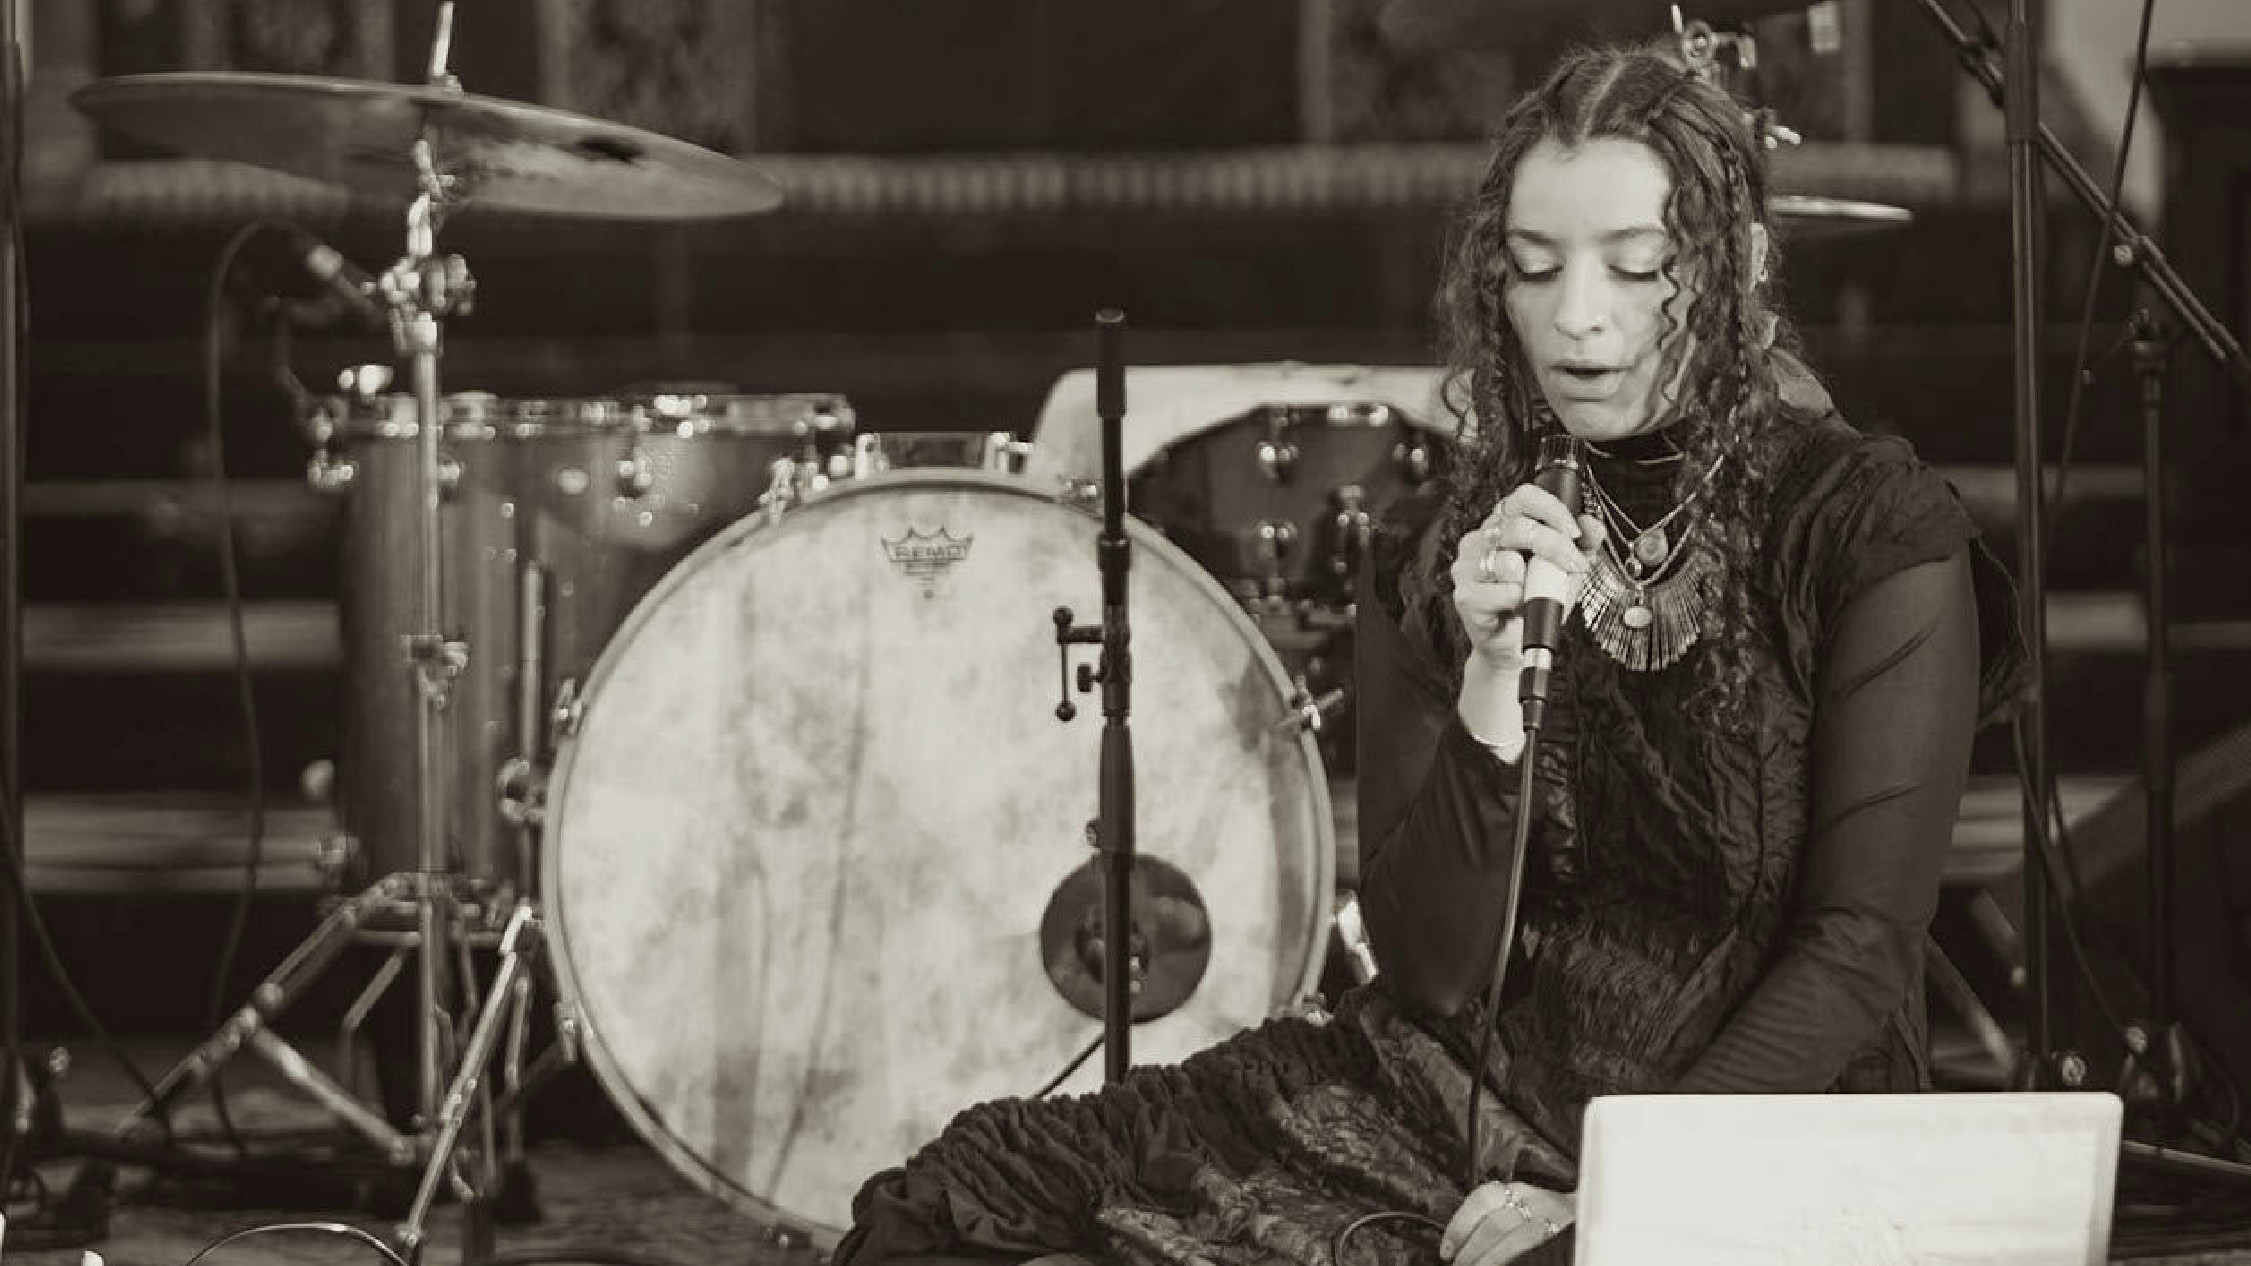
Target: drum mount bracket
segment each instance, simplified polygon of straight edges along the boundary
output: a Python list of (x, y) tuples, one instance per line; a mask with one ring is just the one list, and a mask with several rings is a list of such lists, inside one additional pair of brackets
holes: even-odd
[[(1082, 625), (1075, 623), (1075, 613), (1068, 607), (1057, 607), (1052, 614), (1059, 660), (1059, 702), (1053, 711), (1058, 721), (1068, 723), (1076, 717), (1078, 709), (1072, 698), (1073, 679), (1070, 652), (1074, 645), (1100, 645), (1105, 637), (1102, 625)], [(1078, 665), (1075, 684), (1078, 693), (1092, 693), (1096, 684), (1103, 681), (1106, 668), (1082, 663)]]

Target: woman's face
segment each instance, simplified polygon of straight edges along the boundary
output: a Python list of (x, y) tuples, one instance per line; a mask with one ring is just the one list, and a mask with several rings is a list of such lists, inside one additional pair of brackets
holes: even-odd
[(1679, 377), (1659, 385), (1666, 322), (1663, 305), (1676, 289), (1661, 269), (1673, 252), (1662, 218), (1671, 178), (1655, 151), (1639, 141), (1600, 137), (1571, 148), (1543, 138), (1520, 162), (1514, 176), (1505, 231), (1511, 276), (1505, 294), (1508, 316), (1544, 396), (1567, 431), (1590, 441), (1614, 440), (1650, 429), (1663, 418)]

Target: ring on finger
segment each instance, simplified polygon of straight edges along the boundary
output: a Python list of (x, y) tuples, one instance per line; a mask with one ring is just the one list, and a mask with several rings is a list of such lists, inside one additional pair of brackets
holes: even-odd
[(1526, 1203), (1517, 1188), (1510, 1186), (1503, 1188), (1501, 1198), (1505, 1206), (1518, 1215), (1521, 1220), (1528, 1224), (1535, 1221), (1540, 1223), (1546, 1235), (1551, 1238), (1561, 1233), (1562, 1227), (1552, 1219), (1533, 1210)]
[(1488, 548), (1480, 558), (1478, 572), (1480, 579), (1489, 584), (1497, 584), (1503, 582), (1497, 568), (1498, 559), (1506, 551), (1501, 547), (1496, 545)]

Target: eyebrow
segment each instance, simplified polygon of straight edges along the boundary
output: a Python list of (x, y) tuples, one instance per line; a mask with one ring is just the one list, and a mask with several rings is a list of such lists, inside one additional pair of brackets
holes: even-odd
[[(1600, 241), (1605, 244), (1611, 244), (1652, 237), (1662, 239), (1668, 236), (1664, 228), (1653, 225), (1637, 225), (1607, 231), (1598, 235)], [(1509, 239), (1521, 240), (1533, 245), (1552, 248), (1559, 244), (1556, 239), (1532, 230), (1515, 228), (1505, 229), (1504, 236)]]

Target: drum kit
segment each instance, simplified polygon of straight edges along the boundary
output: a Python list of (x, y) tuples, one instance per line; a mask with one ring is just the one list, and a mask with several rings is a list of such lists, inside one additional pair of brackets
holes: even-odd
[[(441, 389), (444, 330), (476, 293), (468, 264), (437, 245), (449, 217), (466, 208), (623, 219), (741, 217), (777, 207), (783, 191), (750, 165), (631, 127), (471, 94), (448, 72), (452, 4), (443, 4), (425, 85), (211, 72), (133, 76), (89, 84), (73, 102), (103, 125), (176, 150), (326, 181), (403, 209), (405, 253), (370, 285), (408, 376), (402, 393), (381, 364), (354, 369), (308, 416), (311, 482), (343, 499), (344, 723), (337, 804), (365, 881), (120, 1128), (130, 1135), (248, 1046), (419, 1183), (397, 1239), (415, 1251), (442, 1188), (482, 1205), (523, 1152), (517, 1107), (537, 1076), (522, 1060), (538, 981), (556, 997), (555, 1061), (581, 1055), (625, 1117), (683, 1176), (752, 1216), (777, 1242), (832, 1247), (860, 1180), (923, 1144), (972, 1101), (1095, 1084), (1072, 1063), (1102, 1031), (1102, 891), (1088, 879), (1100, 726), (1075, 722), (1063, 609), (1104, 610), (1095, 567), (1100, 495), (1062, 423), (1043, 436), (864, 434), (841, 395), (657, 391), (598, 399), (517, 400)], [(1382, 504), (1443, 469), (1447, 449), (1401, 385), (1344, 380), (1180, 431), (1134, 460), (1131, 588), (1144, 730), (1138, 763), (1135, 1056), (1172, 1062), (1302, 1001), (1320, 984), (1338, 884), (1329, 773), (1350, 760), (1337, 743), (1353, 591)], [(413, 1102), (373, 1109), (274, 1034), (273, 1022), (352, 945), (391, 950), (351, 1013), (360, 1019), (413, 963)], [(481, 987), (471, 950), (498, 949), (498, 965)]]

